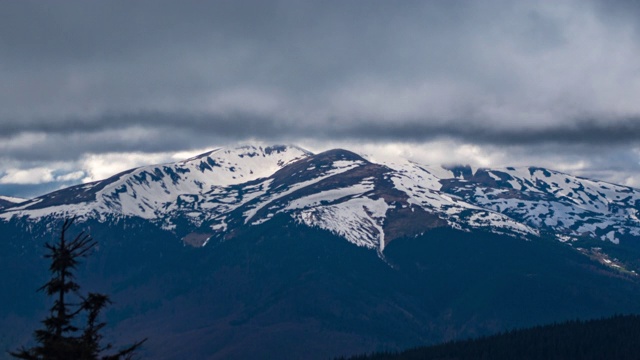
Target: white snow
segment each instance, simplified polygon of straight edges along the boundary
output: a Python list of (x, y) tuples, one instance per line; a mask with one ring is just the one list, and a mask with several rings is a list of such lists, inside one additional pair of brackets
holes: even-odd
[(356, 198), (345, 202), (333, 205), (310, 208), (297, 213), (293, 216), (299, 221), (309, 226), (315, 226), (330, 231), (335, 234), (344, 237), (350, 242), (357, 245), (381, 251), (384, 249), (384, 233), (382, 225), (388, 206), (382, 199), (374, 200), (367, 198)]
[(498, 176), (494, 174), (490, 171), (488, 171), (487, 174), (492, 178), (497, 181), (501, 181), (501, 178)]
[(21, 203), (27, 201), (27, 199), (15, 197), (8, 196), (4, 196), (0, 195), (0, 200), (9, 201), (7, 202), (16, 203)]
[(332, 167), (327, 169), (327, 171), (320, 176), (306, 181), (296, 183), (285, 191), (277, 192), (274, 193), (261, 202), (257, 204), (251, 209), (244, 213), (245, 223), (247, 223), (253, 219), (257, 212), (267, 205), (300, 189), (319, 182), (325, 179), (338, 174), (343, 173), (363, 164), (359, 161), (346, 161), (340, 160), (334, 162)]
[(340, 188), (324, 191), (314, 194), (293, 200), (284, 210), (287, 211), (297, 209), (302, 209), (319, 205), (324, 201), (331, 202), (343, 198), (361, 194), (374, 189), (373, 184), (369, 183), (360, 183), (350, 187)]

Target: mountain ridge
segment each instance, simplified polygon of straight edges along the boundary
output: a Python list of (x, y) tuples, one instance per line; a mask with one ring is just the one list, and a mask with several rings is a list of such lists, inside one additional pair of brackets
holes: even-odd
[(568, 244), (585, 239), (595, 239), (617, 244), (621, 239), (640, 236), (640, 190), (538, 167), (473, 168), (466, 166), (433, 167), (402, 159), (374, 162), (346, 149), (335, 149), (315, 154), (294, 145), (254, 146), (249, 145), (232, 148), (218, 148), (179, 162), (139, 167), (122, 172), (104, 180), (70, 187), (0, 209), (0, 220), (21, 219), (32, 222), (42, 218), (76, 217), (80, 220), (92, 218), (105, 222), (124, 217), (138, 217), (179, 235), (183, 241), (194, 246), (203, 246), (212, 240), (223, 241), (232, 237), (237, 228), (256, 225), (269, 220), (278, 213), (285, 213), (298, 223), (327, 230), (354, 244), (382, 252), (388, 243), (399, 237), (416, 236), (435, 227), (450, 227), (463, 230), (480, 229), (521, 238), (537, 237), (545, 232)]

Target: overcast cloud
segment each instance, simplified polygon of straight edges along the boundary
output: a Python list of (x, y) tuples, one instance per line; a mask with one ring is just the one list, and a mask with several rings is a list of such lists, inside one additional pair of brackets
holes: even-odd
[(428, 163), (466, 162), (478, 166), (539, 165), (640, 187), (640, 10), (632, 1), (312, 1), (126, 1), (41, 1), (7, 0), (0, 2), (0, 194), (29, 196), (76, 182), (95, 180), (121, 168), (174, 159), (175, 153), (188, 154), (208, 148), (238, 142), (293, 143), (319, 151), (338, 145), (364, 152), (395, 152)]

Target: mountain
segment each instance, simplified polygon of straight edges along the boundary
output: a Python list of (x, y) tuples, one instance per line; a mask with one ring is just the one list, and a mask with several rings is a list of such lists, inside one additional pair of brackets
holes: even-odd
[(295, 146), (280, 145), (267, 147), (251, 146), (218, 149), (177, 163), (147, 166), (120, 173), (106, 180), (70, 187), (0, 210), (2, 277), (12, 291), (0, 297), (3, 312), (0, 329), (14, 329), (1, 339), (2, 344), (24, 343), (46, 303), (33, 295), (47, 271), (41, 259), (43, 242), (52, 239), (64, 218), (77, 217), (76, 231), (87, 230), (101, 245), (87, 261), (80, 279), (103, 292), (113, 292), (116, 305), (108, 319), (118, 343), (149, 336), (149, 357), (171, 359), (188, 357), (203, 358), (320, 358), (413, 346), (548, 322), (640, 311), (640, 281), (636, 273), (640, 267), (639, 190), (534, 167), (494, 169), (428, 166), (400, 159), (380, 163), (341, 148), (315, 154)]
[(545, 234), (569, 243), (585, 239), (598, 239), (617, 244), (624, 238), (640, 236), (640, 193), (637, 189), (569, 175), (551, 170), (533, 167), (473, 170), (469, 167), (432, 167), (401, 160), (384, 163), (375, 163), (347, 150), (336, 149), (315, 155), (298, 147), (281, 145), (263, 148), (252, 146), (215, 150), (178, 163), (147, 166), (123, 172), (108, 179), (63, 189), (8, 208), (0, 213), (0, 219), (27, 219), (32, 222), (73, 216), (107, 222), (125, 218), (142, 218), (175, 233), (192, 245), (201, 246), (211, 238), (220, 239), (232, 237), (237, 228), (267, 221), (276, 214), (285, 213), (300, 223), (328, 230), (357, 245), (382, 251), (388, 242), (403, 236), (414, 236), (430, 229), (443, 226), (466, 230), (484, 229), (497, 233), (518, 236), (538, 236)]

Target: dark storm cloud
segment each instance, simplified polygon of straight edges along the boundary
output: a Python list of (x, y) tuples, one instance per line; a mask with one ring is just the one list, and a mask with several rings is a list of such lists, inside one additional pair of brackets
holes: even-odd
[[(48, 2), (19, 0), (0, 3), (0, 51), (1, 55), (0, 118), (4, 137), (23, 131), (78, 131), (84, 128), (114, 128), (111, 114), (146, 112), (192, 113), (208, 110), (210, 99), (235, 89), (253, 88), (275, 93), (285, 102), (273, 116), (283, 118), (293, 111), (298, 121), (310, 123), (336, 118), (343, 122), (357, 121), (346, 106), (356, 111), (374, 105), (357, 101), (341, 105), (344, 111), (332, 111), (333, 94), (342, 93), (354, 99), (369, 86), (390, 87), (386, 101), (394, 102), (394, 88), (406, 86), (409, 93), (428, 83), (435, 89), (414, 98), (408, 108), (432, 98), (439, 87), (456, 89), (442, 106), (453, 109), (464, 105), (474, 110), (488, 101), (513, 104), (514, 111), (532, 111), (523, 103), (549, 93), (538, 107), (585, 107), (589, 110), (602, 110), (608, 103), (594, 109), (580, 89), (586, 85), (599, 86), (576, 79), (575, 72), (559, 78), (584, 57), (582, 48), (564, 50), (574, 35), (566, 30), (584, 19), (567, 18), (567, 13), (596, 7), (586, 3), (562, 2), (563, 6), (496, 1), (485, 2), (465, 1), (428, 2), (422, 1), (217, 1), (78, 1)], [(399, 111), (386, 118), (387, 125), (401, 132), (417, 115)], [(301, 115), (325, 109), (324, 119), (305, 119)], [(139, 117), (139, 124), (156, 126), (156, 119)], [(461, 118), (458, 114), (445, 114), (444, 122)], [(547, 56), (559, 61), (551, 66), (544, 63)], [(243, 112), (241, 103), (232, 111)], [(244, 106), (256, 100), (248, 96)], [(568, 122), (573, 120), (561, 118), (554, 121)], [(578, 95), (564, 94), (574, 90)]]
[[(436, 139), (440, 137), (448, 137), (472, 143), (502, 145), (528, 145), (556, 143), (569, 146), (576, 145), (613, 145), (620, 146), (637, 145), (640, 141), (640, 118), (619, 120), (609, 123), (590, 120), (578, 120), (569, 124), (559, 124), (542, 128), (499, 128), (477, 124), (470, 124), (462, 121), (439, 126), (433, 126), (428, 123), (408, 122), (399, 126), (395, 125), (365, 126), (350, 129), (345, 134), (355, 137), (359, 134), (369, 137), (384, 140), (403, 140), (420, 142)], [(330, 134), (330, 136), (337, 136), (340, 134)]]
[(2, 3), (0, 41), (5, 64), (13, 69), (46, 74), (44, 82), (71, 76), (70, 72), (99, 72), (110, 77), (101, 79), (107, 87), (104, 95), (117, 97), (116, 92), (132, 82), (141, 81), (133, 90), (153, 90), (156, 86), (175, 87), (171, 91), (199, 91), (213, 87), (223, 87), (245, 81), (251, 81), (290, 88), (308, 88), (318, 86), (325, 81), (333, 81), (358, 69), (363, 71), (383, 65), (393, 53), (381, 57), (379, 51), (402, 38), (388, 34), (388, 26), (401, 24), (403, 18), (419, 24), (423, 21), (431, 28), (444, 21), (431, 16), (422, 18), (412, 12), (417, 8), (426, 7), (415, 2), (392, 3), (384, 1), (358, 2), (260, 1), (218, 1), (214, 2), (192, 1), (114, 1), (92, 2), (83, 1), (47, 2), (11, 1)]
[[(476, 32), (480, 28), (488, 28), (487, 41), (495, 36), (490, 28), (497, 16), (507, 17), (518, 10), (507, 2), (479, 4), (471, 1), (439, 2), (407, 1), (330, 1), (314, 2), (261, 0), (209, 2), (195, 1), (112, 1), (92, 2), (82, 1), (48, 2), (8, 1), (0, 4), (0, 51), (3, 55), (3, 85), (0, 89), (4, 102), (0, 112), (6, 122), (23, 121), (35, 116), (52, 123), (61, 115), (89, 115), (95, 112), (189, 108), (209, 94), (247, 85), (275, 89), (293, 102), (321, 102), (327, 92), (334, 92), (361, 78), (380, 77), (382, 81), (398, 83), (436, 80), (440, 78), (470, 80), (501, 87), (512, 86), (511, 80), (497, 74), (497, 69), (488, 68), (478, 47), (484, 47)], [(541, 50), (559, 42), (553, 19), (529, 15), (520, 35), (533, 38), (531, 48)]]
[[(540, 146), (564, 146), (587, 156), (600, 155), (604, 148), (640, 147), (640, 64), (640, 6), (630, 1), (393, 1), (287, 1), (265, 0), (227, 1), (170, 0), (49, 1), (8, 0), (0, 2), (0, 161), (70, 161), (89, 153), (178, 151), (249, 139), (296, 142), (300, 139), (319, 141), (422, 143), (440, 139), (527, 152)], [(636, 153), (616, 157), (632, 161)]]
[[(558, 124), (541, 128), (503, 127), (484, 126), (485, 122), (467, 122), (463, 120), (445, 122), (413, 120), (398, 124), (381, 121), (333, 121), (329, 123), (309, 123), (302, 121), (290, 121), (237, 113), (215, 116), (205, 114), (195, 115), (150, 113), (125, 115), (107, 115), (96, 121), (69, 120), (58, 124), (45, 123), (30, 130), (47, 134), (30, 141), (28, 137), (16, 147), (6, 146), (2, 149), (4, 156), (26, 161), (47, 160), (73, 160), (85, 153), (178, 151), (184, 149), (186, 144), (191, 148), (199, 148), (251, 138), (259, 134), (260, 139), (278, 142), (291, 142), (297, 139), (312, 138), (316, 140), (361, 140), (421, 143), (444, 138), (456, 139), (463, 142), (490, 145), (521, 146), (550, 144), (588, 147), (617, 146), (622, 147), (637, 146), (640, 141), (640, 118), (617, 119), (613, 121), (577, 120), (569, 124)], [(155, 124), (152, 129), (144, 126), (151, 123)], [(13, 129), (20, 132), (26, 129)], [(2, 133), (10, 132), (5, 128)]]

